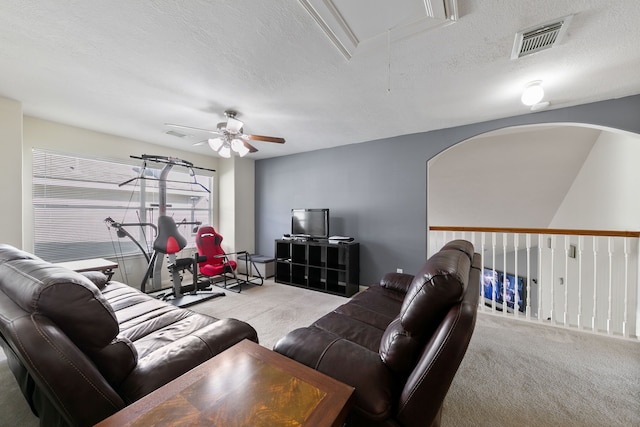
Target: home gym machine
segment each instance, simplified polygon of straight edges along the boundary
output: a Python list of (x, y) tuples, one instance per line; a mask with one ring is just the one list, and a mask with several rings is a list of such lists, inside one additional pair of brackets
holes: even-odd
[[(226, 295), (222, 292), (210, 292), (210, 281), (198, 282), (198, 263), (204, 261), (202, 257), (196, 252), (192, 258), (177, 258), (177, 254), (187, 245), (187, 239), (181, 235), (173, 218), (167, 215), (167, 198), (166, 194), (167, 176), (174, 166), (186, 167), (193, 179), (189, 184), (196, 184), (210, 193), (209, 189), (197, 182), (194, 169), (205, 170), (215, 172), (215, 170), (195, 166), (190, 162), (172, 157), (142, 154), (142, 156), (129, 156), (143, 161), (143, 165), (138, 176), (119, 184), (123, 186), (137, 180), (158, 180), (158, 204), (159, 214), (157, 226), (148, 222), (132, 223), (119, 223), (110, 218), (105, 219), (105, 223), (110, 227), (116, 229), (118, 237), (129, 237), (143, 253), (147, 262), (147, 267), (140, 286), (141, 292), (147, 292), (146, 285), (149, 279), (153, 279), (152, 290), (156, 291), (161, 289), (161, 272), (163, 255), (168, 255), (168, 268), (171, 275), (172, 291), (165, 294), (159, 294), (158, 297), (180, 307), (185, 307), (199, 302)], [(126, 229), (127, 226), (151, 227), (156, 235), (153, 244), (153, 251), (150, 255)], [(147, 161), (165, 165), (159, 174), (147, 169)], [(181, 273), (188, 271), (192, 274), (192, 285), (183, 286)], [(201, 222), (190, 222), (186, 221), (180, 221), (179, 225), (194, 225), (199, 226)]]

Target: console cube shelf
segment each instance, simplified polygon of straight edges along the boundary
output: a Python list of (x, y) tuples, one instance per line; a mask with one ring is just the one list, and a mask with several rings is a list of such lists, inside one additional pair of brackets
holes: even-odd
[(359, 243), (332, 244), (325, 242), (321, 242), (279, 239), (275, 241), (275, 255), (276, 259), (275, 278), (276, 282), (349, 297), (359, 291)]

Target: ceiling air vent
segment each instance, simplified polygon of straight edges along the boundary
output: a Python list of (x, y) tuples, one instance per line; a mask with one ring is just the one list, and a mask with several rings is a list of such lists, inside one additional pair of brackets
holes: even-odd
[(179, 132), (171, 130), (169, 130), (165, 132), (166, 134), (174, 136), (181, 138), (183, 138), (187, 136), (186, 134), (183, 134)]
[(566, 30), (572, 16), (568, 16), (558, 20), (536, 27), (527, 29), (517, 33), (511, 57), (511, 59), (516, 59), (525, 56), (550, 48), (560, 41)]

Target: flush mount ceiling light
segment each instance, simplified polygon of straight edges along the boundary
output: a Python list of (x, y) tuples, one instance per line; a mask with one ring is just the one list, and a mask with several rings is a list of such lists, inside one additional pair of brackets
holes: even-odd
[(521, 98), (522, 104), (529, 106), (533, 106), (539, 103), (543, 100), (544, 95), (544, 91), (542, 87), (542, 81), (538, 80), (539, 81), (533, 81), (527, 84), (522, 94)]

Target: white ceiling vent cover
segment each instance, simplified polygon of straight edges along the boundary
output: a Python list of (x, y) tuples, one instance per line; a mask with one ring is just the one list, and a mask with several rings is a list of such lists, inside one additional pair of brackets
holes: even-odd
[(166, 134), (174, 136), (181, 138), (183, 138), (187, 136), (187, 135), (173, 130), (169, 130), (165, 132)]
[(516, 59), (525, 56), (550, 48), (560, 41), (565, 33), (572, 16), (572, 15), (542, 25), (527, 29), (517, 33), (511, 56), (511, 59)]

